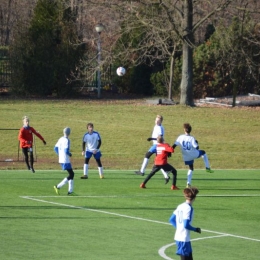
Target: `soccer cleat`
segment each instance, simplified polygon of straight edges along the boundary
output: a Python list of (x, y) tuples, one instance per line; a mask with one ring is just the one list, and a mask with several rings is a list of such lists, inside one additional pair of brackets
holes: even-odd
[(88, 176), (86, 175), (84, 175), (79, 178), (83, 179), (88, 179)]
[(139, 175), (144, 176), (144, 172), (143, 174), (139, 169), (139, 171), (135, 171), (135, 174)]
[(169, 181), (170, 179), (169, 175), (166, 179), (165, 177), (165, 183), (166, 185)]
[(104, 179), (104, 175), (100, 175), (100, 179)]
[(179, 188), (177, 186), (173, 185), (171, 186), (171, 190), (179, 190)]
[(214, 171), (209, 168), (206, 168), (206, 172), (210, 173), (214, 173)]
[(188, 183), (187, 182), (186, 188), (191, 188), (191, 185)]
[(33, 172), (31, 173), (35, 173), (35, 172), (34, 168), (31, 168), (29, 169)]
[(67, 196), (68, 195), (69, 196), (78, 196), (73, 192), (68, 192)]
[(58, 189), (56, 185), (55, 184), (54, 189), (57, 195), (60, 195), (59, 191), (59, 187)]
[(146, 188), (145, 184), (143, 183), (141, 183), (140, 188)]

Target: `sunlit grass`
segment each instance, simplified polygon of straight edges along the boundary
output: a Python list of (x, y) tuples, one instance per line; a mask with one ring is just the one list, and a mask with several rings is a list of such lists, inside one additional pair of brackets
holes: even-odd
[[(72, 161), (75, 168), (82, 168), (83, 159), (81, 155), (81, 145), (82, 137), (86, 130), (86, 125), (89, 121), (94, 123), (95, 130), (100, 132), (102, 139), (102, 145), (101, 150), (103, 154), (102, 160), (105, 168), (118, 169), (138, 169), (141, 164), (143, 157), (150, 145), (146, 140), (151, 134), (154, 123), (154, 119), (157, 114), (162, 114), (164, 118), (164, 126), (166, 130), (165, 138), (168, 143), (172, 144), (179, 134), (183, 133), (182, 124), (189, 121), (193, 128), (192, 133), (199, 142), (200, 148), (206, 150), (211, 163), (211, 167), (215, 169), (236, 168), (259, 168), (258, 155), (260, 149), (257, 144), (260, 137), (259, 124), (259, 110), (254, 108), (249, 109), (243, 108), (229, 108), (197, 107), (193, 108), (180, 106), (165, 106), (149, 105), (143, 100), (103, 100), (99, 101), (81, 100), (1, 100), (0, 109), (1, 128), (12, 128), (19, 129), (22, 125), (22, 117), (27, 114), (31, 120), (31, 125), (43, 135), (47, 142), (47, 146), (43, 146), (40, 140), (36, 138), (37, 163), (35, 167), (39, 169), (48, 169), (57, 168), (57, 157), (53, 151), (53, 147), (60, 136), (64, 127), (68, 126), (72, 128), (71, 139), (72, 145), (71, 149), (73, 154)], [(12, 157), (16, 160), (17, 154), (17, 131), (1, 131), (0, 156), (3, 160)], [(185, 168), (182, 161), (179, 148), (176, 148), (175, 153), (169, 161), (177, 168)], [(13, 162), (1, 164), (2, 168), (17, 168), (24, 167), (22, 163)], [(200, 159), (195, 161), (195, 169), (204, 168), (203, 163)], [(95, 169), (96, 163), (91, 160), (90, 166)], [(153, 160), (150, 160), (148, 168), (152, 166)]]

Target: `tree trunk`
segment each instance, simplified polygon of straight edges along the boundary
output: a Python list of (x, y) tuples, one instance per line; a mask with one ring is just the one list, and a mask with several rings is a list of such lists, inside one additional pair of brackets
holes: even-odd
[(193, 32), (193, 0), (184, 0), (183, 7), (183, 22), (182, 26), (183, 30), (183, 40), (184, 38), (183, 45), (183, 53), (182, 76), (181, 85), (180, 87), (181, 91), (180, 104), (184, 105), (193, 106), (194, 106), (193, 95), (193, 45), (194, 41)]
[(174, 56), (172, 55), (170, 59), (170, 76), (168, 90), (168, 99), (171, 100), (172, 100), (172, 90), (173, 82), (174, 62), (175, 64), (174, 60)]

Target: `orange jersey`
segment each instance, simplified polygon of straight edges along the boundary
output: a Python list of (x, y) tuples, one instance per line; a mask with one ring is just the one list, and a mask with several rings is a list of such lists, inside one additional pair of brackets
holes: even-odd
[(33, 145), (33, 134), (34, 134), (40, 139), (43, 141), (44, 139), (34, 128), (29, 126), (30, 127), (22, 127), (19, 132), (18, 140), (20, 141), (20, 148), (31, 148)]
[(173, 153), (174, 151), (174, 150), (169, 144), (165, 143), (158, 143), (156, 147), (156, 155), (154, 163), (156, 165), (163, 165), (167, 164), (168, 153)]

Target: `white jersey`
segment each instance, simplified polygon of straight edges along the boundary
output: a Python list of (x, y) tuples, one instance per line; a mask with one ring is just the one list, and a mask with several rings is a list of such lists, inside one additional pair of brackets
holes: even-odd
[(189, 242), (190, 240), (190, 230), (186, 229), (184, 226), (184, 220), (190, 220), (190, 225), (192, 225), (193, 215), (193, 209), (191, 205), (185, 202), (181, 204), (180, 204), (174, 212), (174, 213), (176, 216), (176, 230), (174, 240), (176, 241), (185, 242)]
[(98, 132), (94, 131), (91, 134), (87, 132), (87, 133), (84, 134), (83, 138), (83, 142), (87, 143), (85, 147), (86, 151), (94, 152), (92, 151), (97, 150), (98, 143), (100, 143), (97, 141), (101, 140), (101, 138)]
[[(164, 127), (162, 125), (158, 126), (160, 125), (155, 125), (152, 133), (152, 138), (157, 138), (159, 136), (164, 136)], [(153, 140), (153, 144), (157, 144), (157, 140)]]
[(178, 137), (174, 144), (181, 147), (182, 154), (184, 162), (185, 161), (190, 161), (195, 159), (198, 158), (199, 154), (199, 152), (196, 148), (198, 147), (198, 145), (194, 137), (192, 136), (183, 134)]
[(66, 137), (61, 137), (58, 141), (55, 146), (56, 147), (58, 148), (59, 162), (60, 163), (70, 163), (70, 158), (68, 154), (65, 153), (70, 150), (70, 140)]

